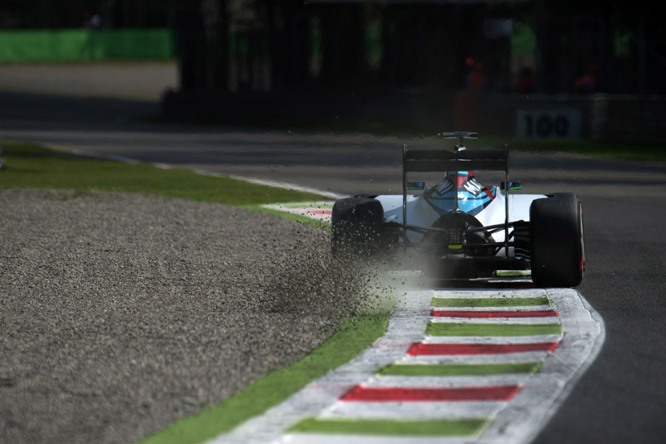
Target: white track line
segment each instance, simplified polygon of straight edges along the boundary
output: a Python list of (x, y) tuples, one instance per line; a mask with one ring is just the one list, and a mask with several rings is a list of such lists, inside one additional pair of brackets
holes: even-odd
[(442, 356), (438, 355), (430, 356), (426, 355), (412, 356), (405, 356), (396, 362), (403, 364), (459, 364), (463, 363), (478, 364), (487, 364), (491, 363), (508, 364), (530, 362), (542, 362), (550, 353), (542, 350), (535, 352), (528, 352), (508, 353), (484, 355), (458, 355)]
[(504, 401), (499, 401), (429, 402), (408, 403), (402, 402), (350, 402), (338, 401), (333, 406), (321, 413), (319, 417), (324, 419), (339, 418), (409, 420), (430, 420), (465, 419), (476, 418), (481, 419), (493, 417), (508, 404)]
[(428, 336), (424, 338), (423, 343), (442, 344), (523, 344), (549, 342), (555, 342), (560, 341), (563, 336), (562, 334), (549, 334), (545, 335), (510, 336)]
[(491, 318), (474, 318), (452, 317), (433, 317), (430, 322), (434, 324), (509, 324), (559, 324), (559, 320), (557, 316), (552, 317), (538, 317), (516, 318), (505, 317)]
[[(339, 199), (347, 196), (336, 193), (320, 190), (313, 188), (282, 182), (266, 180), (250, 177), (232, 175), (230, 176), (225, 176), (235, 179), (266, 186), (299, 191), (319, 195), (333, 199)], [(200, 170), (202, 174), (208, 174)]]
[[(385, 375), (387, 376), (374, 376), (362, 383), (364, 387), (411, 387), (426, 388), (435, 387), (446, 388), (477, 387), (481, 381), (478, 376), (401, 376)], [(520, 385), (533, 375), (526, 373), (514, 373), (511, 374), (487, 375), (483, 377), (483, 385)]]
[(523, 298), (527, 299), (531, 298), (548, 297), (544, 290), (536, 289), (532, 289), (528, 292), (519, 292), (508, 289), (487, 289), (459, 290), (453, 289), (449, 290), (433, 289), (431, 295), (436, 299), (469, 299), (482, 298), (517, 299)]

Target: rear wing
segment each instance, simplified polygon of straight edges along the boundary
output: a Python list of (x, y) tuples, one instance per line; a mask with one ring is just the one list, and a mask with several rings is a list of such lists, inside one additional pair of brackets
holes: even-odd
[[(508, 161), (509, 157), (507, 145), (501, 148), (477, 150), (468, 150), (459, 143), (456, 147), (456, 152), (445, 150), (408, 150), (405, 143), (402, 148), (403, 180), (403, 227), (407, 230), (407, 174), (413, 172), (436, 172), (485, 170), (490, 171), (505, 171), (505, 190), (506, 194), (505, 205), (505, 238), (508, 242), (509, 210), (509, 185), (508, 174), (509, 170)], [(460, 141), (464, 138), (476, 138), (477, 133), (443, 133), (442, 136), (448, 138), (456, 138)]]
[(444, 150), (407, 150), (407, 146), (403, 144), (403, 176), (410, 172), (434, 172), (484, 170), (505, 171), (508, 175), (508, 148), (479, 150), (463, 150), (456, 152), (452, 152)]

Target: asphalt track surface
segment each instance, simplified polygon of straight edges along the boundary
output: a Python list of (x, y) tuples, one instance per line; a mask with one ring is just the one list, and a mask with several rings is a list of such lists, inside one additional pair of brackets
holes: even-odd
[[(512, 178), (521, 179), (527, 193), (574, 191), (582, 198), (585, 215), (587, 272), (583, 283), (578, 289), (605, 321), (606, 340), (600, 354), (535, 441), (539, 443), (660, 443), (666, 441), (666, 377), (665, 338), (666, 298), (666, 239), (662, 224), (666, 217), (666, 164), (606, 160), (567, 154), (549, 155), (531, 152), (514, 152), (511, 160)], [(423, 145), (423, 140), (353, 134), (310, 134), (292, 130), (271, 131), (142, 123), (141, 119), (159, 113), (159, 106), (154, 97), (137, 99), (131, 94), (91, 93), (56, 96), (11, 89), (11, 82), (4, 82), (0, 94), (0, 140), (28, 140), (59, 148), (181, 166), (213, 173), (285, 182), (339, 194), (400, 192), (400, 144)], [(433, 128), (435, 133), (448, 128)]]

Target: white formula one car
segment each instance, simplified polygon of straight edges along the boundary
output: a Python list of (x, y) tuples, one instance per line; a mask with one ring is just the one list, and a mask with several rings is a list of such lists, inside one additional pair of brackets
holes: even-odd
[[(332, 213), (332, 249), (334, 254), (388, 255), (402, 251), (424, 259), (424, 274), (446, 280), (483, 280), (514, 273), (531, 276), (532, 283), (540, 287), (574, 287), (581, 283), (585, 266), (582, 205), (577, 195), (571, 193), (541, 194), (526, 194), (510, 193), (521, 187), (508, 180), (508, 148), (469, 150), (463, 144), (463, 139), (477, 138), (477, 134), (469, 132), (442, 133), (445, 138), (457, 138), (454, 150), (409, 150), (403, 144), (403, 195), (359, 195), (336, 200)], [(485, 186), (478, 182), (474, 173), (478, 170), (504, 171), (504, 180), (499, 186)], [(424, 182), (409, 182), (411, 173), (442, 172), (445, 177), (431, 187)]]

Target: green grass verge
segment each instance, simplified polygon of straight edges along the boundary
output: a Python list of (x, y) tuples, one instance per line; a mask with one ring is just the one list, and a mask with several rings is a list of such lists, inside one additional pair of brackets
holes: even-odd
[(258, 380), (215, 407), (206, 410), (195, 416), (178, 421), (166, 429), (140, 442), (144, 444), (181, 444), (202, 442), (229, 431), (246, 420), (262, 413), (271, 407), (280, 403), (312, 381), (322, 376), (330, 370), (344, 364), (355, 357), (385, 332), (388, 322), (389, 314), (361, 317), (344, 321), (336, 333), (311, 354), (291, 366), (277, 370)]
[(541, 362), (526, 362), (524, 363), (477, 364), (392, 364), (379, 371), (377, 375), (386, 376), (413, 376), (417, 377), (426, 376), (477, 376), (507, 374), (519, 374), (521, 373), (532, 374), (536, 373), (541, 366)]
[(427, 325), (426, 334), (434, 336), (526, 336), (531, 335), (562, 334), (562, 328), (560, 324), (533, 324), (475, 323), (459, 323), (437, 322), (432, 322)]
[(11, 188), (46, 188), (69, 189), (81, 192), (101, 191), (138, 193), (243, 206), (282, 202), (313, 201), (323, 199), (320, 195), (259, 185), (229, 178), (197, 174), (189, 170), (177, 168), (161, 169), (148, 164), (129, 164), (121, 162), (80, 156), (52, 150), (32, 144), (9, 141), (2, 143), (3, 152), (2, 157), (7, 167), (0, 172), (0, 189)]
[(359, 420), (307, 418), (288, 429), (293, 432), (308, 433), (323, 433), (396, 436), (404, 435), (415, 436), (468, 436), (480, 433), (483, 428), (488, 424), (489, 420), (483, 419), (433, 420), (398, 420), (392, 421), (375, 419)]

